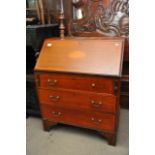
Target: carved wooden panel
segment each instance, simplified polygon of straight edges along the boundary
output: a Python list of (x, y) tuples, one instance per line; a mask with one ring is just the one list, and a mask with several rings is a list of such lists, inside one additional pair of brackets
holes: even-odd
[(111, 37), (118, 36), (123, 36), (128, 38), (129, 32), (129, 3), (128, 5), (129, 0), (72, 0), (73, 7), (75, 12), (74, 19), (70, 21), (69, 25), (68, 26), (69, 31), (69, 35), (80, 36), (107, 36)]

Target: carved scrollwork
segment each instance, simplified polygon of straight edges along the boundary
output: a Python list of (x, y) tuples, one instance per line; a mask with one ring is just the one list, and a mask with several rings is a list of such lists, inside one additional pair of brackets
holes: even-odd
[(76, 19), (72, 20), (71, 21), (69, 25), (69, 34), (71, 35), (75, 34), (80, 36), (80, 35), (93, 33), (94, 34), (104, 36), (123, 36), (128, 37), (129, 33), (129, 8), (128, 1), (130, 0), (109, 0), (111, 4), (107, 7), (104, 6), (104, 0), (72, 0), (73, 6), (75, 5), (76, 7), (76, 11), (81, 10), (82, 14), (82, 16), (80, 19)]

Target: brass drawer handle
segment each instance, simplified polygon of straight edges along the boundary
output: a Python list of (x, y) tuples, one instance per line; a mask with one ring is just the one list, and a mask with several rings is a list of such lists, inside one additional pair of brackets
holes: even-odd
[(102, 103), (101, 101), (97, 102), (93, 100), (92, 99), (91, 103), (93, 107), (99, 107), (103, 104)]
[(58, 80), (54, 80), (48, 79), (47, 82), (49, 86), (55, 86), (57, 84)]
[(61, 96), (56, 96), (50, 95), (49, 98), (53, 101), (59, 101), (60, 97)]
[(102, 119), (96, 119), (93, 117), (92, 116), (91, 120), (93, 123), (98, 124), (102, 122)]
[(97, 84), (93, 83), (92, 82), (91, 87), (95, 88), (93, 87), (96, 87), (96, 85)]
[(53, 111), (52, 114), (57, 117), (61, 116), (63, 114), (61, 112), (57, 112)]

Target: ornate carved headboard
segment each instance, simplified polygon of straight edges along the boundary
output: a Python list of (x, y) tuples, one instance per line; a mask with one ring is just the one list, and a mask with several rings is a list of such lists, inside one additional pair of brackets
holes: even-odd
[(122, 36), (128, 38), (129, 32), (129, 14), (128, 7), (129, 9), (128, 0), (72, 0), (73, 5), (75, 14), (74, 19), (70, 21), (69, 26), (69, 35), (80, 36), (107, 36), (111, 37), (118, 36)]

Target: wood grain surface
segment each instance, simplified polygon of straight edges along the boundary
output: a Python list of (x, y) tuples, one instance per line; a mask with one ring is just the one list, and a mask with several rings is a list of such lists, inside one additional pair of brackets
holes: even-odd
[(81, 109), (98, 111), (100, 112), (111, 113), (115, 114), (117, 109), (116, 108), (116, 97), (113, 95), (109, 94), (93, 93), (82, 91), (65, 90), (61, 89), (49, 89), (51, 90), (45, 89), (39, 89), (38, 91), (39, 99), (41, 104), (46, 104), (55, 106), (59, 106), (60, 108), (65, 107), (67, 108), (70, 107), (77, 109)]
[(45, 104), (40, 106), (43, 115), (43, 119), (47, 119), (52, 120), (55, 122), (61, 122), (66, 124), (70, 124), (78, 126), (84, 126), (82, 127), (92, 128), (100, 130), (104, 130), (108, 131), (115, 132), (116, 128), (116, 120), (115, 115), (101, 113), (97, 113), (89, 111), (82, 112), (82, 111), (76, 109), (72, 110), (67, 109), (63, 108), (58, 108), (60, 107), (45, 105)]
[(74, 73), (93, 74), (98, 75), (117, 76), (121, 76), (122, 67), (122, 63), (124, 47), (124, 39), (120, 38), (115, 39), (93, 38), (66, 38), (65, 40), (61, 40), (56, 38), (56, 39), (46, 39), (42, 48), (41, 53), (38, 59), (35, 69), (36, 71), (40, 70), (61, 72)]
[[(103, 77), (97, 76), (99, 77), (94, 76), (82, 75), (65, 74), (51, 73), (53, 74), (46, 73), (42, 73), (37, 75), (40, 80), (39, 85), (40, 88), (59, 88), (77, 90), (89, 91), (93, 92), (104, 93), (115, 94), (114, 85), (115, 84), (114, 81), (115, 81), (112, 77), (108, 78), (107, 77)], [(56, 79), (56, 83), (52, 83), (55, 81)]]

